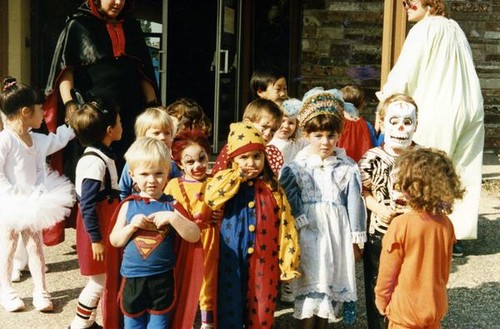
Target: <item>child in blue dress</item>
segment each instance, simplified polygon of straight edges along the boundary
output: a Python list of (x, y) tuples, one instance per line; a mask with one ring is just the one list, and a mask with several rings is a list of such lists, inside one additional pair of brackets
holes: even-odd
[(361, 183), (359, 171), (356, 164), (346, 155), (344, 150), (336, 147), (342, 129), (343, 101), (339, 91), (316, 88), (305, 94), (299, 114), (300, 127), (310, 144), (300, 151), (292, 162), (283, 167), (280, 177), (280, 181), (288, 197), (299, 233), (299, 241), (302, 255), (299, 270), (302, 275), (294, 283), (295, 292), (294, 317), (298, 319), (297, 328), (326, 328), (329, 321), (338, 321), (334, 307), (346, 302), (351, 313), (356, 297), (355, 259), (362, 258), (358, 244), (366, 241), (366, 212), (361, 193)]

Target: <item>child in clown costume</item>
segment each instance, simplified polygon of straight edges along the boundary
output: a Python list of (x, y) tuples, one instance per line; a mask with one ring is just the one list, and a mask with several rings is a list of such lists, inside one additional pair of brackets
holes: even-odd
[(199, 297), (199, 304), (201, 313), (202, 329), (214, 327), (214, 315), (216, 296), (217, 265), (219, 233), (219, 219), (221, 211), (213, 212), (204, 202), (203, 197), (207, 184), (211, 178), (207, 175), (208, 164), (211, 147), (206, 135), (200, 130), (184, 130), (177, 134), (173, 141), (171, 151), (173, 160), (182, 169), (183, 173), (181, 177), (170, 180), (165, 190), (166, 194), (171, 195), (189, 212), (191, 220), (199, 226), (201, 231), (201, 243), (191, 245), (195, 248), (200, 248), (203, 254), (202, 268), (203, 280)]
[(228, 168), (218, 172), (207, 186), (205, 200), (209, 207), (215, 210), (224, 208), (220, 230), (217, 292), (217, 328), (272, 328), (279, 280), (290, 280), (300, 276), (297, 270), (299, 263), (299, 247), (295, 225), (286, 196), (280, 187), (266, 159), (266, 144), (260, 133), (252, 124), (242, 122), (231, 124), (227, 147), (228, 160)]

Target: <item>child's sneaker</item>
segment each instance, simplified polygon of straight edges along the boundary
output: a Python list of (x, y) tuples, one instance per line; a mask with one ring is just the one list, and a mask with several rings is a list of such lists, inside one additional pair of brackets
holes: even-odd
[(22, 310), (26, 307), (25, 306), (24, 302), (20, 299), (16, 291), (12, 291), (8, 293), (4, 293), (1, 295), (0, 302), (2, 306), (6, 311), (10, 312), (14, 312)]
[(49, 312), (53, 310), (53, 303), (52, 303), (50, 294), (46, 291), (42, 291), (38, 292), (34, 292), (33, 295), (33, 305), (38, 311), (43, 312)]
[(350, 301), (352, 302), (345, 302), (344, 304), (343, 317), (343, 322), (347, 325), (352, 325), (355, 323), (356, 319), (356, 307), (355, 302)]
[(291, 285), (289, 282), (281, 282), (281, 294), (280, 298), (281, 302), (286, 303), (293, 303), (295, 299)]
[(21, 281), (21, 277), (22, 275), (20, 270), (15, 268), (13, 268), (11, 276), (11, 281), (14, 282), (19, 282)]

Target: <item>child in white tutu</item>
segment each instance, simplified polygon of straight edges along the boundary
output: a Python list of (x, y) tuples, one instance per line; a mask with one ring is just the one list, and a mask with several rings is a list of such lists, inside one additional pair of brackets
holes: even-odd
[(67, 178), (50, 170), (46, 162), (47, 156), (61, 149), (75, 136), (72, 129), (64, 125), (58, 128), (56, 134), (45, 135), (31, 132), (32, 128), (39, 129), (43, 120), (42, 100), (34, 89), (17, 82), (15, 78), (7, 77), (3, 82), (0, 97), (0, 107), (6, 118), (6, 128), (0, 134), (0, 209), (2, 209), (2, 219), (0, 223), (0, 304), (9, 312), (22, 310), (25, 306), (12, 285), (11, 277), (14, 254), (20, 236), (29, 255), (29, 268), (33, 278), (34, 287), (33, 294), (33, 305), (38, 310), (44, 312), (54, 310), (50, 295), (47, 291), (45, 279), (45, 264), (42, 241), (40, 232), (62, 220), (68, 215), (75, 199), (72, 185)]

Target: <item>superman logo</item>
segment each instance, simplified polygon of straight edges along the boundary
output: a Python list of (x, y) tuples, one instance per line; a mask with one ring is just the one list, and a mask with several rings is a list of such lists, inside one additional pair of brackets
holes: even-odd
[(139, 229), (136, 234), (133, 240), (136, 247), (144, 260), (158, 247), (165, 237), (167, 235), (165, 231)]

